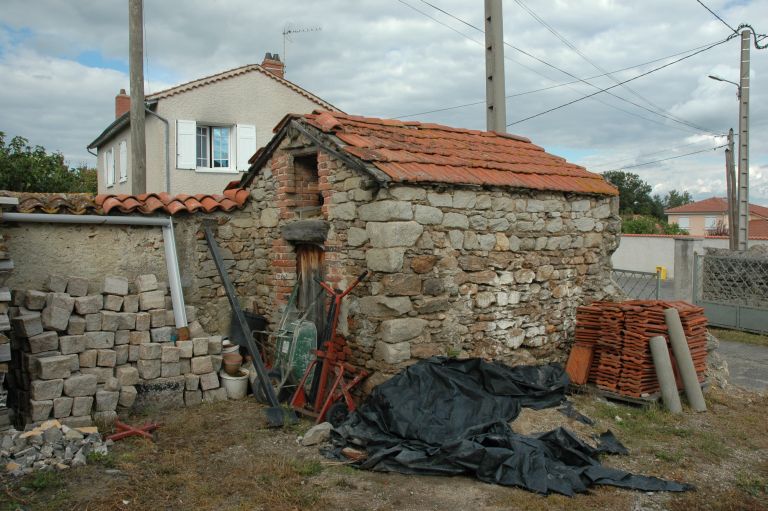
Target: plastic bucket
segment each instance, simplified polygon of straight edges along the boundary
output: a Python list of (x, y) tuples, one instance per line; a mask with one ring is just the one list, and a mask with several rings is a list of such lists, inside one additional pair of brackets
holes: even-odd
[(223, 386), (226, 390), (228, 399), (238, 400), (246, 397), (248, 385), (248, 371), (242, 369), (234, 376), (232, 376), (223, 371), (219, 372)]

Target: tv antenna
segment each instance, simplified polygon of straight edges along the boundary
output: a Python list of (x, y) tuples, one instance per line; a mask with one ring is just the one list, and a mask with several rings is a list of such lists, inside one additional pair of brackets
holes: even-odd
[(303, 27), (295, 25), (289, 23), (285, 25), (282, 33), (283, 37), (283, 58), (284, 74), (287, 67), (287, 62), (286, 41), (293, 42), (292, 36), (295, 34), (311, 32), (317, 32), (322, 30), (322, 27)]

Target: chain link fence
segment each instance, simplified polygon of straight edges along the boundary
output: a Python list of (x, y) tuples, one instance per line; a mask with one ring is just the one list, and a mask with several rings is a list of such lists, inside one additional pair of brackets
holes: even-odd
[(612, 278), (616, 283), (629, 298), (644, 300), (656, 300), (660, 299), (661, 285), (661, 277), (660, 272), (647, 272), (618, 269), (612, 269)]

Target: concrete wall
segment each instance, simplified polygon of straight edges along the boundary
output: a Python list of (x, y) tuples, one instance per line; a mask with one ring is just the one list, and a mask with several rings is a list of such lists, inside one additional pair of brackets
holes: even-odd
[[(16, 265), (6, 285), (13, 289), (44, 289), (44, 284), (49, 274), (84, 277), (90, 279), (93, 293), (100, 292), (97, 285), (108, 275), (122, 275), (132, 280), (140, 274), (154, 273), (160, 280), (168, 281), (161, 229), (157, 227), (118, 226), (15, 223), (5, 222), (3, 226), (9, 252), (13, 255)], [(190, 274), (195, 262), (195, 243), (194, 232), (190, 233), (189, 216), (186, 221), (177, 221), (175, 234), (183, 284), (188, 287), (193, 280)]]
[[(674, 254), (675, 236), (651, 235), (634, 235), (622, 234), (618, 249), (613, 253), (612, 262), (614, 268), (638, 271), (654, 272), (657, 265), (665, 266), (667, 270), (667, 275), (669, 279), (674, 279)], [(728, 248), (728, 238), (696, 238), (694, 253), (703, 254), (705, 248)], [(768, 240), (749, 240), (749, 246), (762, 245), (768, 246)]]
[[(240, 178), (243, 172), (205, 172), (176, 168), (176, 120), (192, 120), (204, 125), (208, 123), (224, 125), (247, 124), (256, 126), (256, 147), (262, 147), (272, 138), (274, 126), (288, 113), (307, 113), (323, 107), (257, 70), (158, 100), (156, 112), (169, 121), (169, 147), (171, 174), (171, 194), (221, 193), (228, 182)], [(163, 123), (147, 113), (146, 135), (147, 143), (147, 192), (166, 192), (165, 163), (165, 139)], [(99, 193), (130, 193), (130, 157), (128, 182), (123, 184), (117, 183), (115, 187), (105, 188), (103, 162), (101, 156), (98, 161), (99, 179)], [(126, 137), (130, 138), (128, 128), (99, 150), (104, 151)], [(236, 153), (233, 140), (232, 154)]]

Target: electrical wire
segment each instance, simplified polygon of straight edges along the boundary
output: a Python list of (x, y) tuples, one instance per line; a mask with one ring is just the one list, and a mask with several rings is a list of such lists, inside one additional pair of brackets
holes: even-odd
[(727, 147), (727, 144), (724, 144), (713, 148), (709, 148), (680, 155), (678, 155), (662, 159), (637, 164), (628, 166), (624, 166), (600, 172), (602, 175), (602, 173), (629, 169), (644, 166), (662, 162), (685, 157), (706, 152), (711, 151), (715, 151), (722, 148)]
[[(591, 76), (583, 79), (590, 80), (626, 71), (632, 69), (638, 68), (664, 60), (682, 55), (705, 47), (714, 43), (709, 43), (704, 45), (661, 57), (635, 65), (629, 66), (606, 73)], [(394, 116), (383, 116), (387, 118), (404, 118), (440, 112), (483, 104), (487, 101), (484, 99), (473, 102), (421, 112)], [(546, 87), (506, 96), (508, 98), (526, 95), (532, 93), (554, 89), (574, 84), (580, 83), (580, 80), (573, 80)], [(433, 18), (430, 18), (445, 26), (452, 29), (453, 28)], [(401, 0), (397, 0), (406, 5), (411, 6)], [(676, 126), (664, 125), (668, 127), (676, 128)], [(551, 81), (547, 76), (543, 77)], [(469, 39), (478, 42), (480, 42), (473, 39)], [(541, 73), (536, 73), (542, 76)]]
[[(616, 87), (610, 87), (603, 89), (556, 66), (538, 57), (523, 49), (504, 41), (505, 45), (545, 65), (554, 69), (598, 90), (597, 93), (583, 96), (578, 101), (592, 97), (601, 92), (606, 92), (613, 97), (620, 100), (628, 103), (657, 115), (681, 124), (689, 125), (671, 116), (660, 113), (638, 104), (614, 93), (607, 92)], [(482, 29), (468, 22), (437, 6), (426, 0), (420, 0), (421, 2), (467, 26), (479, 32), (484, 33)], [(716, 133), (710, 130), (695, 126), (689, 126), (700, 132), (716, 135)], [(507, 127), (517, 123), (529, 119), (523, 119), (511, 124), (507, 124)], [(632, 80), (627, 80), (616, 85), (618, 86)], [(604, 105), (610, 105), (601, 101)], [(402, 0), (397, 0), (404, 4)], [(618, 109), (625, 112), (627, 110)], [(713, 47), (709, 46), (706, 49)]]
[(632, 157), (615, 160), (605, 163), (590, 165), (590, 168), (609, 167), (622, 163), (630, 161), (635, 161), (659, 154), (677, 150), (685, 147), (689, 147), (702, 144), (702, 141), (698, 141), (671, 147), (648, 153), (646, 153)]
[[(593, 97), (594, 95), (585, 96), (571, 87), (568, 88), (581, 95), (583, 99), (590, 98), (608, 107), (638, 118), (666, 127), (680, 129), (676, 126), (667, 124), (648, 118)], [(559, 85), (565, 86), (575, 83), (583, 82), (599, 90), (599, 88), (583, 79), (576, 76), (536, 57), (527, 52), (505, 42), (504, 44), (561, 72), (576, 79), (575, 81)], [(484, 44), (417, 8), (402, 0), (397, 0), (402, 4), (459, 34), (463, 37), (478, 44)], [(609, 95), (660, 116), (687, 126), (686, 124), (667, 115), (661, 114), (622, 97), (609, 92)], [(483, 32), (481, 29), (424, 0), (420, 1), (478, 31)], [(555, 81), (536, 70), (517, 61), (505, 55), (505, 59), (509, 60), (550, 81)], [(475, 102), (436, 110), (443, 111), (455, 108), (461, 108), (480, 104), (480, 102)], [(691, 131), (696, 133), (703, 132), (714, 135), (718, 135), (711, 131), (697, 127), (691, 126)], [(682, 54), (692, 50), (689, 50), (658, 59), (647, 63), (654, 62)], [(630, 66), (621, 70), (614, 71), (614, 73), (640, 66), (645, 64)], [(423, 115), (434, 111), (430, 111), (412, 115)], [(711, 45), (704, 45), (696, 49), (707, 48)], [(603, 74), (595, 77), (607, 76)], [(410, 115), (400, 117), (410, 117)]]
[[(615, 83), (619, 83), (619, 80), (584, 54), (570, 41), (561, 34), (521, 0), (514, 0), (517, 4), (527, 12), (531, 17), (545, 28), (571, 50), (596, 69), (612, 79)], [(674, 115), (642, 95), (627, 85), (622, 85), (622, 87), (639, 99), (649, 105), (656, 111), (655, 113), (679, 123), (687, 125), (699, 131), (707, 132), (710, 131), (682, 118)], [(631, 102), (633, 105), (648, 110), (646, 108)], [(591, 85), (595, 88), (599, 87)]]
[(737, 33), (737, 30), (735, 29), (716, 13), (706, 5), (700, 0), (696, 0), (698, 3), (708, 11), (734, 33)]
[(730, 40), (732, 36), (717, 43), (711, 45), (703, 49), (676, 60), (650, 70), (618, 83), (618, 84), (602, 89), (596, 91), (583, 97), (579, 98), (538, 113), (513, 122), (506, 125), (507, 127), (515, 125), (560, 109), (601, 93), (608, 91), (621, 85), (638, 79), (682, 61), (713, 48)]

